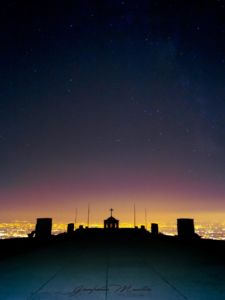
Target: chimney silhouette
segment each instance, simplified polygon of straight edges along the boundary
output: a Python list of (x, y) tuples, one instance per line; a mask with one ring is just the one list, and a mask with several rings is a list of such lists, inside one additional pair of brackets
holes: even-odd
[(35, 237), (38, 239), (50, 239), (51, 237), (52, 223), (52, 219), (50, 218), (38, 218), (37, 220), (35, 232)]
[(74, 229), (74, 223), (69, 223), (67, 226), (67, 234), (71, 235), (72, 233), (73, 235)]
[(159, 232), (158, 228), (158, 224), (154, 223), (152, 223), (151, 226), (151, 231), (152, 235), (156, 236), (156, 234), (157, 236)]
[(194, 219), (180, 218), (182, 219), (177, 219), (177, 226), (178, 236), (179, 238), (188, 239), (193, 238), (195, 236)]

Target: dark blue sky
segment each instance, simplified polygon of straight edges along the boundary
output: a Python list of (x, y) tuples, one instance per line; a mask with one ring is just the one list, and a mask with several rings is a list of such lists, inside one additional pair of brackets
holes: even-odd
[(0, 65), (1, 71), (0, 108), (0, 202), (4, 215), (16, 216), (27, 209), (34, 214), (33, 209), (45, 210), (45, 203), (71, 206), (75, 198), (79, 206), (86, 201), (102, 203), (107, 196), (128, 201), (134, 193), (142, 206), (150, 199), (157, 211), (170, 202), (172, 209), (225, 211), (225, 167), (225, 1), (137, 1), (80, 1), (24, 1), (2, 1), (0, 16)]

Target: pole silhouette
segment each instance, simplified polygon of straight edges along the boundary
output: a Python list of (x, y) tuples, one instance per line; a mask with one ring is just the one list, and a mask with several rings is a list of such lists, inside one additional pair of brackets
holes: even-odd
[(90, 205), (88, 203), (88, 210), (87, 223), (87, 227), (89, 227), (90, 215)]
[(134, 227), (136, 227), (136, 211), (135, 202), (134, 205)]

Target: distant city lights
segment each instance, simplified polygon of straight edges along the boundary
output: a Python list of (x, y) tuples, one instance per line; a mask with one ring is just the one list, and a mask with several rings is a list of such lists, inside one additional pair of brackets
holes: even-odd
[[(0, 223), (0, 239), (27, 237), (29, 232), (35, 229), (35, 223), (16, 221), (14, 222), (4, 223)], [(195, 230), (202, 238), (211, 239), (221, 240), (225, 240), (225, 223), (219, 223), (203, 224), (195, 223)], [(177, 233), (176, 225), (166, 224), (159, 224), (159, 228), (161, 233), (168, 235), (176, 235)], [(67, 224), (63, 223), (54, 223), (52, 233), (55, 235), (66, 231)], [(120, 227), (132, 227), (132, 224), (122, 223)], [(102, 227), (102, 224), (91, 224), (90, 227)], [(151, 226), (148, 226), (148, 231)], [(86, 224), (81, 223), (82, 226)]]

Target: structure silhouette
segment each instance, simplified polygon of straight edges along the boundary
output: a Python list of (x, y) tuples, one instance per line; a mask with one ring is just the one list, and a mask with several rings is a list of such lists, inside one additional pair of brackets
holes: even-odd
[(111, 208), (110, 210), (111, 214), (109, 218), (105, 220), (104, 221), (104, 228), (107, 229), (118, 229), (119, 227), (119, 220), (115, 219), (112, 215), (113, 209)]
[(35, 230), (28, 234), (28, 237), (31, 238), (35, 237), (37, 239), (43, 240), (47, 240), (51, 238), (52, 224), (52, 218), (37, 218), (37, 222), (36, 225)]
[(70, 236), (71, 235), (74, 233), (74, 223), (69, 223), (67, 226), (67, 232)]
[(159, 233), (158, 224), (154, 223), (152, 223), (151, 226), (151, 231), (152, 235), (157, 236)]
[(178, 237), (184, 239), (193, 239), (193, 238), (198, 236), (195, 234), (194, 219), (180, 218), (181, 219), (177, 219), (177, 227)]
[[(110, 212), (110, 216), (104, 220), (104, 228), (90, 228), (87, 226), (79, 225), (78, 229), (75, 230), (74, 223), (69, 223), (67, 226), (67, 233), (59, 234), (58, 237), (66, 236), (72, 238), (79, 236), (84, 236), (88, 239), (92, 237), (105, 236), (105, 234), (111, 236), (115, 236), (115, 235), (126, 238), (139, 235), (146, 238), (156, 237), (161, 238), (169, 238), (165, 234), (159, 233), (159, 229), (158, 224), (154, 223), (151, 224), (151, 232), (147, 230), (145, 226), (141, 225), (140, 227), (136, 226), (133, 228), (119, 228), (119, 220), (113, 217), (113, 210), (111, 207)], [(34, 238), (38, 240), (48, 240), (53, 238), (51, 233), (52, 229), (52, 218), (38, 218), (37, 221), (35, 230), (28, 234), (28, 238)], [(181, 239), (191, 240), (192, 239), (200, 238), (200, 236), (195, 233), (194, 220), (190, 219), (181, 218), (177, 220), (177, 226), (178, 238)]]

